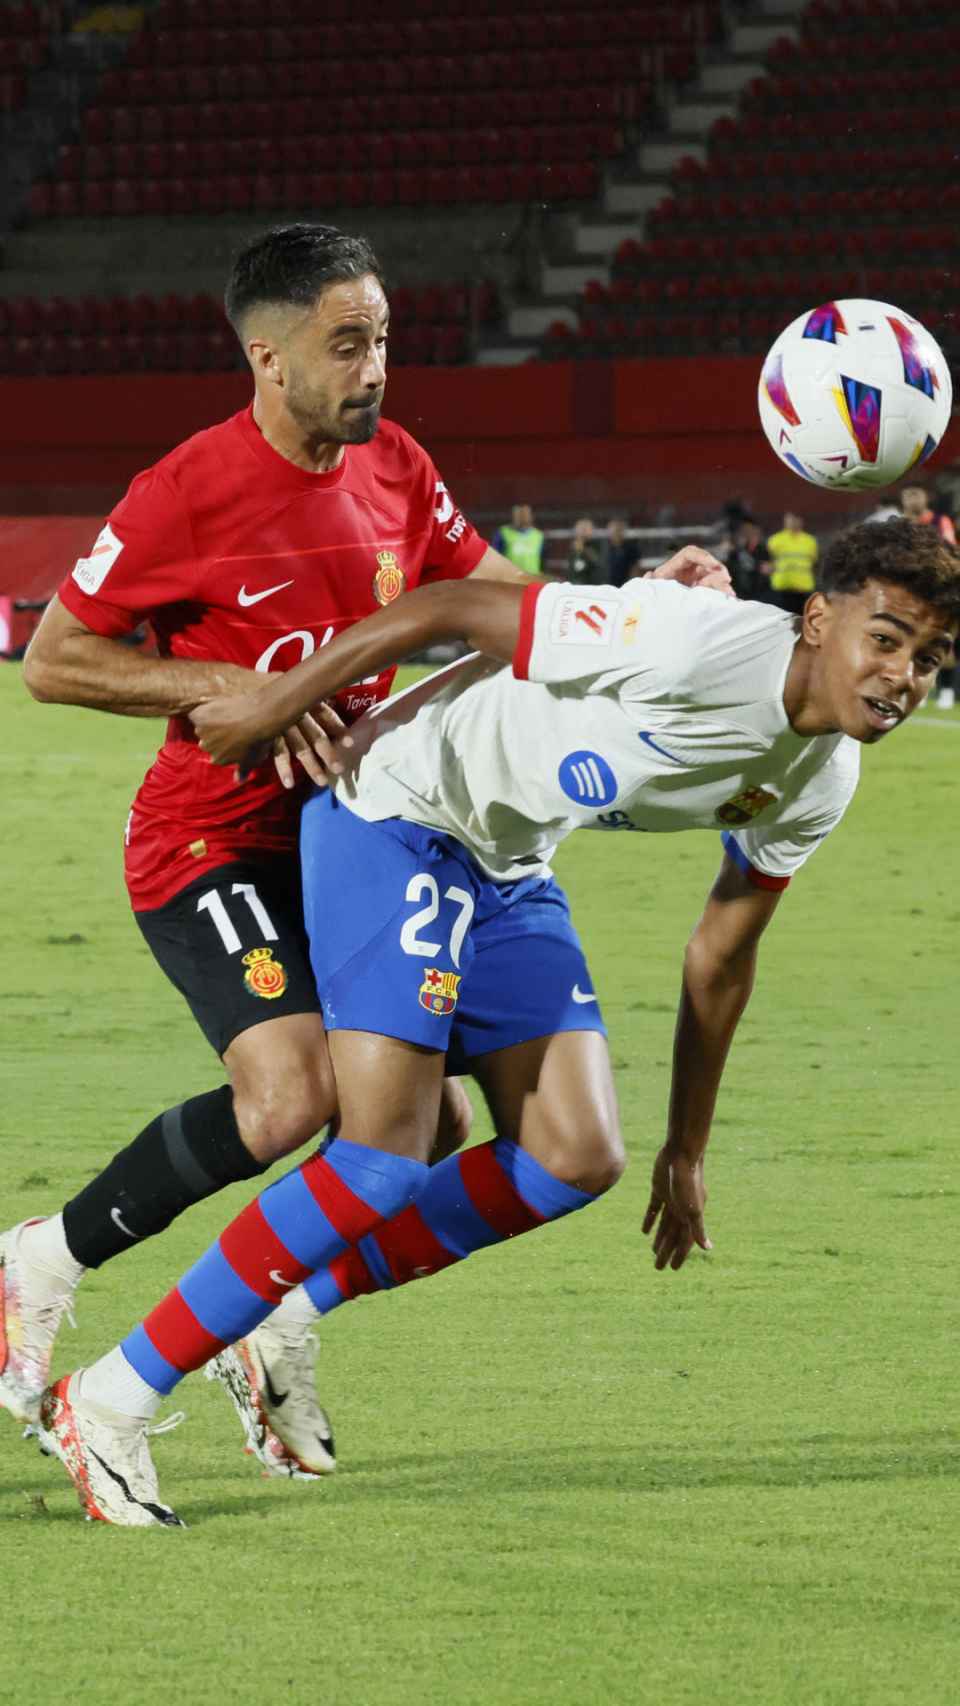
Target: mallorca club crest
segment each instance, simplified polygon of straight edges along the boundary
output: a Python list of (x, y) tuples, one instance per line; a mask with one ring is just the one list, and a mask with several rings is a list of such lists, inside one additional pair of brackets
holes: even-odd
[(253, 949), (243, 956), (242, 964), (247, 968), (244, 973), (244, 985), (250, 994), (269, 1000), (276, 999), (284, 993), (288, 984), (287, 973), (281, 963), (274, 961), (272, 949), (264, 946)]
[(448, 1015), (455, 1009), (458, 999), (461, 976), (455, 973), (434, 968), (429, 968), (424, 971), (423, 980), (419, 990), (419, 1002), (427, 1011), (437, 1015)]
[(775, 801), (777, 795), (760, 787), (746, 788), (720, 805), (715, 812), (716, 821), (727, 827), (743, 827), (759, 815), (767, 806)]
[(376, 558), (378, 567), (373, 580), (373, 593), (378, 603), (382, 606), (391, 602), (406, 589), (406, 578), (393, 551), (386, 549), (378, 552)]

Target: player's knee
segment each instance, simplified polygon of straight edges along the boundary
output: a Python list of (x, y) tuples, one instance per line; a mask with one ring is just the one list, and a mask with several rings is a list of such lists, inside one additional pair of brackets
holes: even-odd
[(549, 1170), (565, 1183), (591, 1195), (600, 1195), (611, 1189), (621, 1177), (626, 1167), (626, 1156), (618, 1123), (604, 1118), (582, 1124), (577, 1131), (557, 1132), (553, 1143)]
[(235, 1086), (234, 1103), (237, 1122), (244, 1144), (258, 1160), (269, 1163), (291, 1153), (316, 1136), (335, 1113), (332, 1079), (328, 1073), (304, 1072), (263, 1080), (252, 1086)]

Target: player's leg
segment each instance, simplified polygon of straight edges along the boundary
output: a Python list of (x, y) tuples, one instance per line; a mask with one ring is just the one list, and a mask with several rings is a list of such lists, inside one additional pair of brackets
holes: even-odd
[(309, 1277), (303, 1288), (323, 1315), (353, 1297), (429, 1276), (477, 1251), (587, 1205), (616, 1181), (625, 1166), (616, 1100), (600, 1008), (564, 894), (553, 881), (533, 881), (504, 890), (488, 889), (478, 905), (478, 920), (471, 930), (472, 957), (463, 979), (452, 1046), (464, 1057), (487, 1098), (497, 1139), (452, 1157), (435, 1169), (416, 1204), (338, 1258), (327, 1273)]
[[(41, 1412), (45, 1438), (64, 1463), (90, 1509), (90, 1489), (78, 1470), (88, 1417), (102, 1431), (104, 1416), (115, 1417), (118, 1454), (126, 1461), (135, 1449), (149, 1463), (143, 1428), (158, 1404), (185, 1374), (248, 1333), (277, 1305), (285, 1292), (416, 1199), (428, 1175), (426, 1160), (434, 1139), (454, 999), (438, 992), (418, 1002), (418, 992), (427, 989), (419, 951), (403, 946), (403, 927), (413, 910), (406, 900), (425, 853), (395, 837), (360, 824), (365, 882), (356, 906), (345, 907), (335, 872), (352, 868), (362, 849), (353, 845), (358, 821), (340, 811), (344, 845), (326, 843), (322, 864), (329, 892), (323, 930), (314, 936), (314, 965), (323, 1002), (334, 1028), (330, 1048), (341, 1085), (339, 1134), (323, 1151), (268, 1188), (226, 1231), (174, 1290), (114, 1352), (44, 1393)], [(450, 934), (464, 915), (463, 896), (448, 906)], [(127, 1521), (122, 1505), (107, 1512), (111, 1520)], [(91, 1460), (85, 1474), (97, 1480), (96, 1462)], [(433, 862), (442, 871), (442, 853)]]
[(184, 996), (212, 1046), (222, 1057), (231, 1081), (160, 1114), (56, 1215), (21, 1224), (0, 1235), (0, 1403), (21, 1420), (35, 1419), (59, 1323), (83, 1274), (164, 1229), (187, 1208), (228, 1184), (258, 1176), (278, 1156), (291, 1151), (321, 1129), (335, 1110), (335, 1091), (305, 938), (298, 875), (291, 860), (259, 866), (231, 865), (184, 890), (169, 903), (137, 920), (162, 969)]
[(599, 1032), (571, 1031), (527, 1042), (474, 1061), (474, 1072), (488, 1102), (497, 1138), (455, 1154), (434, 1169), (416, 1203), (341, 1255), (326, 1272), (310, 1276), (303, 1287), (320, 1315), (325, 1315), (351, 1299), (431, 1276), (479, 1251), (537, 1229), (591, 1203), (620, 1179), (625, 1162), (606, 1040)]
[(89, 1368), (65, 1377), (44, 1393), (41, 1405), (41, 1441), (63, 1462), (89, 1515), (122, 1525), (166, 1524), (175, 1518), (159, 1498), (145, 1430), (160, 1403), (187, 1373), (251, 1331), (274, 1309), (286, 1291), (416, 1198), (428, 1175), (427, 1159), (434, 1139), (444, 1056), (386, 1037), (342, 1034), (335, 1039), (334, 1062), (355, 1076), (360, 1091), (355, 1098), (342, 1097), (341, 1129), (371, 1134), (361, 1142), (337, 1135), (324, 1150), (268, 1187), (229, 1227), (172, 1291), (120, 1345)]

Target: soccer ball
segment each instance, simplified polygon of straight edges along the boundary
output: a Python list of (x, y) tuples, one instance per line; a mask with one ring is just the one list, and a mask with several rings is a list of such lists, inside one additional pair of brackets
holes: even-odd
[(891, 304), (862, 299), (844, 299), (824, 304), (799, 316), (777, 337), (762, 367), (758, 397), (761, 421), (768, 440), (779, 458), (797, 474), (819, 486), (846, 490), (888, 486), (925, 461), (937, 447), (951, 416), (952, 386), (948, 365), (938, 344), (916, 319)]

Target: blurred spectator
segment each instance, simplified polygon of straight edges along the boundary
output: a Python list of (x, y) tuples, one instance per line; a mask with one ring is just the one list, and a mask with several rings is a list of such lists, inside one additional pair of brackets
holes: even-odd
[(880, 523), (900, 517), (902, 513), (898, 503), (878, 500), (874, 509), (863, 519), (866, 521)]
[(569, 550), (567, 569), (567, 577), (571, 582), (590, 585), (605, 585), (605, 542), (596, 535), (592, 519), (585, 517), (577, 520), (574, 527)]
[(544, 541), (543, 533), (535, 525), (531, 506), (525, 502), (513, 505), (511, 524), (504, 524), (496, 532), (492, 541), (493, 548), (499, 551), (523, 571), (534, 576), (541, 572)]
[(627, 524), (623, 517), (613, 517), (608, 524), (605, 545), (604, 576), (606, 583), (620, 588), (631, 577), (640, 572), (640, 548), (638, 540), (627, 538)]
[[(935, 498), (931, 505), (928, 489), (922, 483), (912, 483), (901, 490), (900, 498), (903, 514), (918, 525), (935, 526), (942, 538), (952, 545), (957, 545), (956, 533), (950, 510), (949, 501), (943, 497)], [(954, 667), (942, 669), (937, 677), (936, 704), (939, 709), (952, 709), (956, 703), (959, 670)]]
[(939, 500), (931, 507), (929, 491), (922, 483), (912, 483), (901, 490), (900, 501), (903, 516), (918, 524), (936, 526), (941, 537), (954, 546), (957, 542), (954, 524), (949, 511), (950, 506), (944, 498)]
[(746, 517), (738, 524), (721, 557), (731, 575), (736, 596), (741, 599), (767, 601), (770, 596), (768, 552), (761, 528), (752, 517)]
[(767, 540), (767, 552), (770, 562), (770, 600), (780, 608), (795, 614), (800, 614), (810, 593), (815, 589), (815, 566), (818, 555), (818, 545), (815, 537), (803, 529), (803, 520), (796, 512), (788, 511), (784, 514), (783, 528)]

